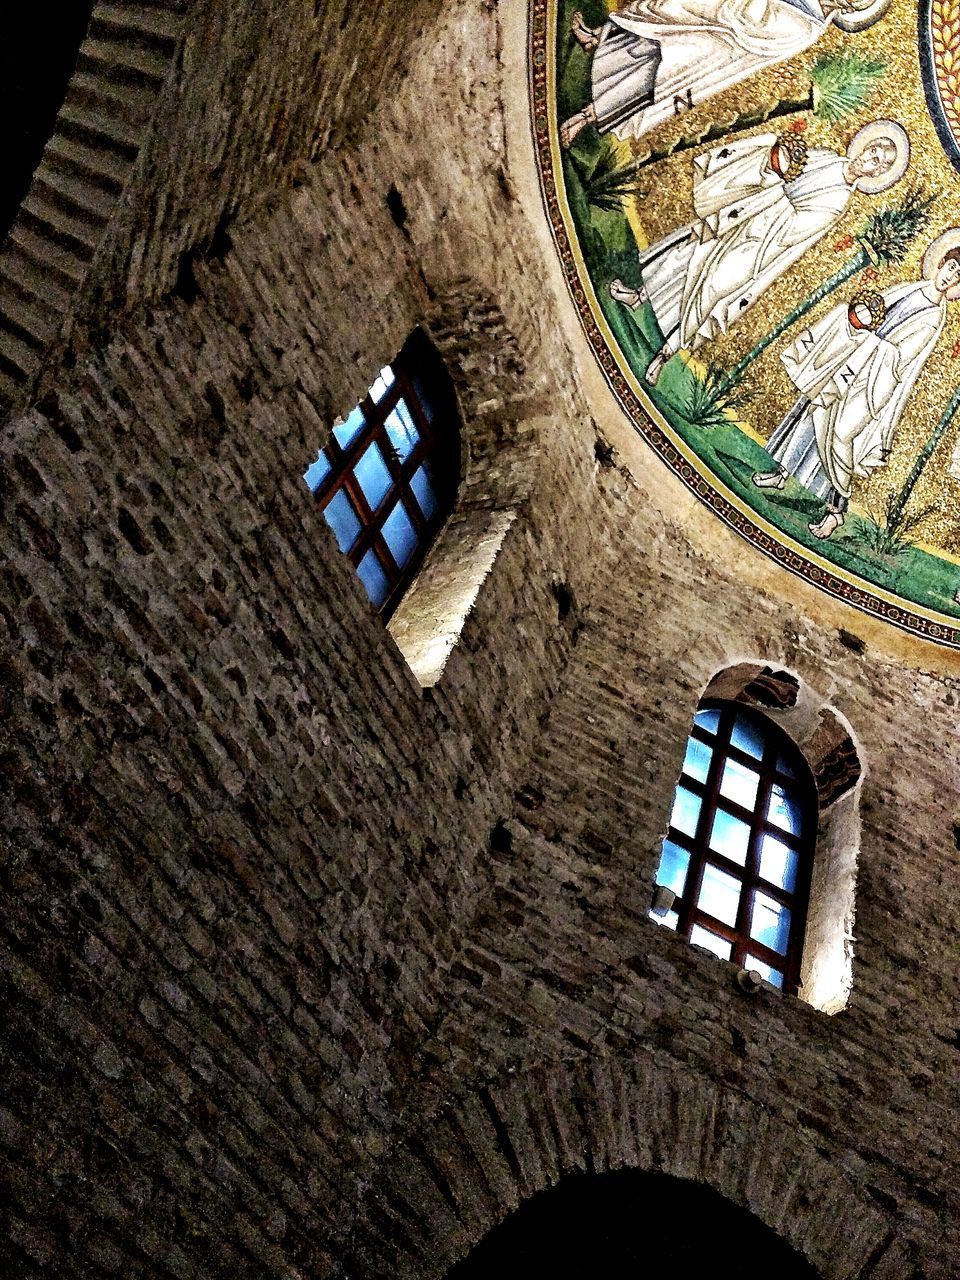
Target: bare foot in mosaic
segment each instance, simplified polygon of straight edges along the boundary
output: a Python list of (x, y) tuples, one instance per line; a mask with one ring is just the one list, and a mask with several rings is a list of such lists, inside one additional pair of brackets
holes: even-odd
[(567, 150), (579, 135), (587, 126), (596, 123), (596, 112), (592, 104), (560, 124), (560, 135), (561, 145)]
[(611, 281), (609, 287), (610, 296), (616, 301), (632, 310), (637, 310), (647, 299), (646, 289), (632, 289), (624, 285), (622, 281), (618, 278)]
[(752, 478), (752, 483), (759, 488), (768, 488), (780, 490), (785, 486), (786, 474), (782, 471), (779, 470), (771, 472), (754, 474)]
[(666, 364), (674, 353), (670, 347), (664, 346), (655, 356), (648, 367), (644, 375), (644, 378), (648, 385), (655, 386), (658, 382), (663, 369)]
[(844, 516), (840, 513), (829, 511), (820, 522), (808, 525), (810, 532), (818, 538), (825, 539), (831, 537), (844, 522)]

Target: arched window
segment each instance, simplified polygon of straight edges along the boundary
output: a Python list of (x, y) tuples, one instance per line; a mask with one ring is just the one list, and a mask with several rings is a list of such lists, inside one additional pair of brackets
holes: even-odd
[(339, 544), (356, 570), (373, 605), (385, 619), (389, 618), (415, 575), (432, 540), (454, 506), (460, 474), (460, 431), (454, 390), (442, 360), (425, 335), (417, 329), (394, 362), (382, 369), (361, 403), (346, 418), (335, 425), (330, 438), (304, 476)]
[(775, 986), (796, 995), (800, 981), (800, 965), (818, 819), (817, 786), (806, 759), (794, 742), (767, 717), (741, 704), (718, 702), (701, 704), (690, 735), (661, 856), (656, 883), (676, 896), (659, 894), (652, 914), (662, 923), (742, 968), (755, 970)]

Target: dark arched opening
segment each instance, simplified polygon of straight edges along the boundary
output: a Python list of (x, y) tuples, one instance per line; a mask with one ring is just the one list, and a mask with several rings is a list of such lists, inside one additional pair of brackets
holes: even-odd
[(567, 1176), (555, 1187), (532, 1197), (487, 1235), (466, 1258), (448, 1273), (448, 1280), (527, 1280), (538, 1274), (556, 1280), (600, 1280), (622, 1276), (634, 1280), (649, 1277), (695, 1280), (721, 1276), (728, 1280), (819, 1280), (809, 1263), (763, 1223), (707, 1186), (655, 1173), (628, 1170), (611, 1173)]
[(0, 43), (0, 117), (6, 121), (4, 162), (0, 182), (0, 241), (5, 239), (42, 156), (45, 144), (52, 134), (94, 7), (94, 0), (31, 0), (9, 6)]

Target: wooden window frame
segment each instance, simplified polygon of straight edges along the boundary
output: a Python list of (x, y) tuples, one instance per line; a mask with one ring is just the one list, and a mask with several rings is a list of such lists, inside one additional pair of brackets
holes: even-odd
[[(454, 506), (459, 480), (452, 445), (459, 445), (459, 422), (449, 408), (449, 389), (438, 386), (436, 398), (423, 394), (417, 385), (427, 383), (427, 392), (432, 391), (432, 371), (406, 367), (403, 353), (388, 367), (394, 380), (378, 402), (369, 391), (358, 406), (364, 417), (364, 426), (345, 449), (332, 432), (323, 450), (332, 469), (313, 493), (321, 514), (340, 491), (345, 492), (361, 526), (355, 542), (345, 555), (355, 572), (371, 548), (386, 577), (389, 591), (382, 605), (374, 606), (384, 622), (389, 620), (421, 566), (430, 545)], [(356, 465), (373, 442), (378, 445), (392, 481), (376, 509), (372, 509), (353, 471)], [(417, 535), (416, 547), (405, 567), (397, 566), (381, 530), (399, 500)], [(387, 433), (386, 421), (402, 399), (418, 429), (419, 441), (408, 458), (402, 462)], [(424, 516), (410, 483), (422, 465), (427, 468), (436, 500), (436, 509), (431, 517)]]
[[(748, 953), (784, 973), (783, 992), (795, 995), (799, 992), (802, 952), (813, 867), (819, 812), (816, 783), (805, 757), (792, 739), (767, 717), (742, 704), (706, 699), (697, 710), (720, 712), (715, 735), (694, 723), (689, 736), (711, 747), (711, 760), (705, 784), (681, 770), (677, 785), (701, 797), (696, 833), (692, 838), (671, 825), (666, 839), (691, 854), (683, 894), (676, 898), (673, 909), (678, 915), (676, 931), (687, 939), (695, 924), (732, 943), (731, 962), (746, 968)], [(791, 909), (791, 924), (785, 956), (749, 937), (753, 893), (758, 890)], [(707, 862), (738, 879), (742, 884), (735, 927), (710, 916), (697, 905)], [(796, 884), (790, 893), (761, 878), (759, 873), (761, 837), (768, 833), (798, 853)], [(750, 825), (750, 833), (745, 866), (708, 848), (715, 813), (720, 809)], [(761, 777), (752, 811), (720, 794), (723, 766), (728, 758), (749, 768)], [(801, 811), (801, 834), (795, 836), (765, 818), (773, 784), (779, 784)], [(765, 740), (761, 761), (731, 744), (731, 731), (738, 716), (755, 726)], [(784, 759), (794, 774), (792, 778), (776, 769), (777, 759)]]

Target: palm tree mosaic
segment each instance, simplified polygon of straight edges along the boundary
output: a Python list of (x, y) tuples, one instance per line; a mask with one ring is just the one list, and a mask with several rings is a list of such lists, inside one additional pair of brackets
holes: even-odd
[(960, 283), (960, 201), (949, 149), (938, 144), (938, 120), (916, 123), (925, 92), (901, 33), (910, 15), (907, 0), (768, 0), (761, 30), (755, 6), (735, 0), (706, 23), (693, 0), (653, 0), (617, 6), (598, 0), (530, 0), (548, 20), (557, 172), (586, 301), (600, 328), (587, 328), (630, 379), (621, 397), (642, 430), (646, 405), (737, 512), (748, 509), (798, 554), (834, 564), (840, 586), (879, 588), (888, 603), (902, 600), (916, 629), (960, 645), (960, 450)]

